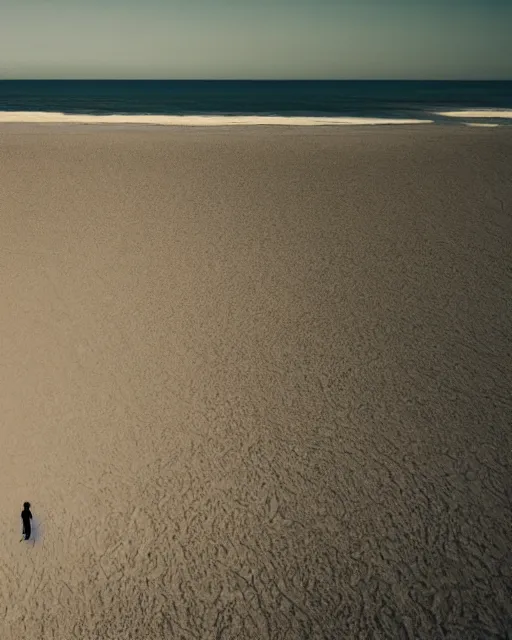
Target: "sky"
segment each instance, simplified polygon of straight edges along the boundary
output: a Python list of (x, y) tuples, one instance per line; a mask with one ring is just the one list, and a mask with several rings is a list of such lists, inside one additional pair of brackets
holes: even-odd
[(0, 78), (124, 78), (207, 79), (512, 79), (512, 0), (96, 0), (0, 0)]

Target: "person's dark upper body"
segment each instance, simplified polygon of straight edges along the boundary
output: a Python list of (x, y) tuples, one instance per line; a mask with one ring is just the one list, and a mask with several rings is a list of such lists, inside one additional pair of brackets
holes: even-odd
[(24, 509), (21, 513), (21, 517), (24, 523), (28, 523), (29, 525), (31, 518), (32, 520), (32, 515), (30, 510), (30, 506), (29, 502), (24, 504)]

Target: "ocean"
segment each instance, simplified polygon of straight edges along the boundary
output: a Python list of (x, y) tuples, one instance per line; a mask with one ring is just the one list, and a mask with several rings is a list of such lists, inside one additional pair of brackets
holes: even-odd
[(260, 81), (136, 80), (1, 80), (0, 85), (0, 119), (24, 121), (22, 114), (31, 114), (32, 121), (37, 113), (98, 116), (216, 116), (227, 119), (240, 116), (266, 118), (278, 117), (290, 119), (338, 118), (356, 124), (362, 118), (377, 122), (381, 119), (430, 121), (439, 124), (461, 121), (461, 117), (454, 117), (454, 112), (470, 111), (463, 119), (465, 124), (478, 123), (512, 125), (512, 81)]

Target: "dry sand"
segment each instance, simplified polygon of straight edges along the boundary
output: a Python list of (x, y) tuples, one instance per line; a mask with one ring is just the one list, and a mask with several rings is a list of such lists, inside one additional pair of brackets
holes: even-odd
[[(509, 638), (512, 631), (512, 430), (512, 253), (512, 130), (432, 126), (327, 130), (139, 129), (4, 125), (0, 130), (0, 640), (171, 639)], [(37, 522), (34, 542), (20, 543), (20, 511), (27, 499)]]

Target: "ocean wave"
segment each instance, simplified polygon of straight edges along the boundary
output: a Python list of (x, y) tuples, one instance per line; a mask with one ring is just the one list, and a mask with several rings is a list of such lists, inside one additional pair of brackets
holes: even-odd
[(487, 127), (494, 128), (499, 126), (501, 126), (495, 123), (481, 123), (465, 122), (467, 123), (462, 123), (467, 126), (476, 127)]
[(468, 118), (503, 118), (512, 119), (512, 109), (480, 109), (478, 110), (455, 110), (439, 112), (435, 112), (436, 115), (451, 117)]

